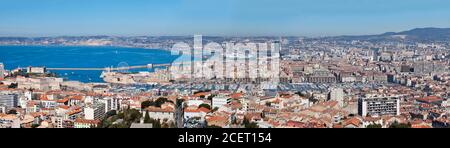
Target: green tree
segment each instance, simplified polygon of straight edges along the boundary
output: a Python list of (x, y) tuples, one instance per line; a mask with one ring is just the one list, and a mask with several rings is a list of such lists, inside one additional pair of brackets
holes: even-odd
[(246, 125), (245, 124), (245, 128), (258, 128), (260, 127), (256, 124), (258, 123), (252, 122), (250, 123)]
[(39, 124), (32, 124), (31, 128), (36, 128), (40, 126)]
[(205, 127), (207, 128), (222, 128), (222, 127), (214, 125), (210, 125), (210, 126)]
[(407, 124), (395, 122), (392, 124), (391, 124), (389, 128), (411, 128), (411, 124), (409, 123)]
[(128, 128), (131, 126), (125, 123), (118, 123), (120, 124), (115, 124), (110, 126), (109, 128)]
[(134, 109), (128, 109), (124, 111), (124, 118), (123, 118), (125, 122), (130, 123), (130, 124), (134, 122), (138, 122), (140, 119), (142, 115), (141, 114), (138, 110)]
[(380, 124), (371, 124), (366, 127), (367, 128), (382, 128), (382, 125)]
[(211, 101), (214, 97), (218, 96), (214, 94), (210, 95), (207, 97), (208, 98), (206, 99)]
[(153, 128), (161, 128), (161, 124), (159, 119), (157, 120), (155, 120), (153, 124)]
[(157, 107), (161, 107), (161, 105), (167, 102), (169, 102), (174, 103), (166, 98), (162, 97), (161, 97), (159, 98), (155, 101), (155, 106)]
[(208, 104), (202, 104), (198, 107), (203, 107), (208, 109), (211, 110), (211, 106)]
[(10, 88), (14, 89), (18, 87), (18, 84), (16, 83), (12, 83), (7, 87)]
[(163, 122), (162, 127), (163, 128), (169, 128), (170, 125), (166, 122)]
[(243, 125), (248, 125), (250, 123), (248, 119), (246, 118), (244, 118), (243, 123)]
[(141, 102), (141, 108), (144, 109), (151, 106), (155, 106), (155, 103), (152, 101), (145, 101)]
[(175, 124), (175, 122), (170, 122), (170, 124), (169, 128), (177, 128)]
[(177, 99), (176, 101), (176, 105), (179, 106), (181, 106), (184, 101), (183, 99)]
[(260, 127), (256, 124), (258, 123), (252, 122), (251, 122), (246, 118), (244, 118), (243, 124), (245, 128), (258, 128)]
[(108, 111), (106, 114), (105, 118), (107, 118), (111, 117), (115, 115), (117, 115), (117, 111), (115, 110), (110, 110), (112, 111)]
[(210, 112), (215, 112), (220, 108), (216, 107)]
[(148, 109), (145, 113), (144, 122), (145, 123), (152, 123), (152, 121), (149, 115)]

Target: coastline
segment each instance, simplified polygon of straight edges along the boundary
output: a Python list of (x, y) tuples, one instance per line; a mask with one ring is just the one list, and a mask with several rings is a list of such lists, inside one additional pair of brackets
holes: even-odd
[(118, 45), (81, 45), (66, 45), (62, 44), (54, 45), (34, 44), (0, 44), (0, 46), (7, 47), (7, 46), (16, 47), (37, 47), (91, 47), (91, 48), (95, 47), (106, 48), (106, 47), (111, 48), (117, 48), (140, 49), (155, 50), (166, 51), (170, 52), (171, 51), (170, 49), (162, 48), (158, 48), (140, 47), (136, 46)]

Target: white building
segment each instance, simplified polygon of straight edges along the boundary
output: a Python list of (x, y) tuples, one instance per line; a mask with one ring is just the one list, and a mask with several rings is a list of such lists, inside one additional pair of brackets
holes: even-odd
[[(149, 114), (149, 117), (153, 119), (162, 121), (167, 120), (169, 122), (174, 122), (175, 120), (175, 111), (173, 107), (164, 107), (160, 108), (156, 107), (149, 107), (145, 109), (147, 110)], [(145, 113), (147, 112), (144, 112), (144, 116), (145, 118)]]
[(99, 120), (94, 120), (80, 119), (76, 119), (74, 123), (74, 128), (95, 128), (99, 125), (101, 121)]
[(85, 119), (90, 120), (102, 119), (105, 115), (105, 104), (101, 103), (96, 103), (95, 105), (89, 106), (84, 108), (84, 111)]
[(18, 96), (14, 94), (0, 94), (0, 105), (2, 105), (6, 107), (8, 109), (13, 108), (18, 106)]
[(215, 107), (220, 108), (229, 103), (230, 103), (231, 100), (232, 99), (224, 95), (219, 95), (213, 98), (212, 99), (212, 109), (217, 108)]
[(27, 68), (27, 73), (34, 74), (43, 74), (47, 72), (46, 68), (44, 67), (31, 67), (31, 66)]
[(359, 99), (358, 104), (358, 111), (360, 115), (364, 117), (367, 116), (376, 116), (374, 117), (385, 115), (400, 115), (400, 101), (399, 97), (395, 96), (378, 96), (366, 95), (368, 96)]
[(339, 107), (343, 107), (344, 105), (344, 92), (342, 88), (333, 88), (330, 93), (330, 100), (335, 101), (337, 101), (339, 106)]
[(187, 120), (191, 118), (199, 118), (203, 121), (205, 118), (205, 117), (210, 110), (202, 107), (203, 108), (197, 108), (189, 107), (185, 109), (184, 108), (184, 113), (183, 115), (185, 120)]
[(120, 110), (120, 106), (121, 106), (120, 102), (121, 102), (119, 98), (115, 98), (107, 97), (105, 99), (104, 97), (105, 105), (105, 111), (107, 112), (113, 110)]

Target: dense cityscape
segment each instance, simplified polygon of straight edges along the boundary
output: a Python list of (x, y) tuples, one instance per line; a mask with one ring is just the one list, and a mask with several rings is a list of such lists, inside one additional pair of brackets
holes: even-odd
[[(191, 76), (197, 71), (189, 71), (189, 74), (172, 72), (183, 68), (175, 64), (155, 66), (148, 62), (148, 68), (154, 68), (154, 71), (128, 72), (127, 67), (105, 68), (102, 74), (103, 83), (83, 83), (62, 78), (43, 65), (39, 67), (20, 67), (16, 69), (5, 69), (6, 63), (0, 63), (0, 128), (450, 128), (450, 101), (450, 36), (448, 29), (422, 28), (403, 32), (366, 36), (310, 37), (210, 37), (206, 36), (182, 37), (175, 36), (157, 37), (126, 37), (104, 36), (24, 38), (18, 37), (0, 37), (0, 45), (17, 46), (97, 46), (128, 47), (174, 51), (174, 44), (184, 42), (191, 46), (194, 53), (197, 49), (206, 49), (206, 43), (214, 42), (223, 48), (231, 44), (271, 43), (280, 52), (269, 54), (273, 58), (279, 58), (280, 62), (272, 62), (278, 64), (277, 70), (257, 71), (258, 75), (263, 73), (272, 78), (277, 77), (276, 85), (265, 86), (262, 78), (250, 76), (248, 69), (230, 71), (228, 76), (211, 75)], [(236, 64), (230, 68), (249, 67), (258, 67), (251, 64), (252, 58), (244, 56), (245, 62)], [(218, 69), (201, 60), (203, 69)], [(214, 60), (215, 53), (209, 55), (203, 53), (204, 59)], [(201, 47), (195, 47), (198, 37), (202, 38)], [(184, 68), (199, 64), (199, 61), (194, 61)], [(262, 57), (258, 56), (254, 60), (261, 61)]]

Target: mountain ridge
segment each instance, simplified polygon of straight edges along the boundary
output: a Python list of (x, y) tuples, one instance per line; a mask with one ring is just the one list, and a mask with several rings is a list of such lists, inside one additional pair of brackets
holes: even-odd
[(416, 41), (449, 41), (450, 39), (450, 28), (441, 28), (431, 27), (427, 27), (425, 28), (415, 28), (410, 30), (398, 32), (387, 32), (382, 34), (374, 35), (350, 35), (352, 36), (346, 35), (342, 36), (330, 37), (328, 37), (332, 39), (343, 40), (372, 40), (370, 41), (377, 40), (395, 40)]

